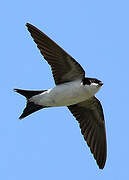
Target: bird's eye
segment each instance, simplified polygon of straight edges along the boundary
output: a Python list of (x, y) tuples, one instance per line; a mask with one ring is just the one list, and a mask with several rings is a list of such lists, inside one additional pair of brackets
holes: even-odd
[(83, 81), (83, 85), (90, 85), (91, 83), (91, 81), (87, 78), (86, 77)]

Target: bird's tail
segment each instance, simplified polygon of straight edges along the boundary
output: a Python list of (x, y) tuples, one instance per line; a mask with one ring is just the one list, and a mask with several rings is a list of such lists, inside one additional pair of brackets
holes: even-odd
[(23, 112), (19, 118), (20, 119), (22, 119), (35, 112), (43, 108), (46, 108), (44, 106), (38, 105), (33, 102), (29, 101), (30, 98), (34, 96), (42, 93), (46, 91), (47, 90), (38, 90), (40, 91), (29, 90), (15, 89), (14, 90), (14, 91), (26, 97), (27, 101), (25, 109), (24, 108)]

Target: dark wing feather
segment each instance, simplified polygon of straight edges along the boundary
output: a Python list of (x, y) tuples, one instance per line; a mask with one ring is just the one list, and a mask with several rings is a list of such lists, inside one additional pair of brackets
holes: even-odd
[(88, 100), (74, 105), (68, 106), (68, 108), (74, 116), (75, 116), (79, 123), (80, 124), (81, 132), (83, 135), (89, 147), (95, 158), (100, 169), (103, 169), (106, 161), (107, 151), (106, 134), (105, 129), (105, 125), (103, 112), (102, 107), (99, 100), (95, 97), (93, 97)]
[(71, 81), (77, 79), (82, 79), (85, 75), (85, 73), (83, 69), (80, 65), (80, 64), (76, 62), (74, 58), (73, 58), (67, 53), (59, 46), (53, 41), (45, 34), (38, 29), (34, 26), (28, 23), (26, 25), (34, 40), (41, 53), (47, 61), (48, 63), (51, 67), (54, 79), (56, 84), (60, 84), (62, 83)]

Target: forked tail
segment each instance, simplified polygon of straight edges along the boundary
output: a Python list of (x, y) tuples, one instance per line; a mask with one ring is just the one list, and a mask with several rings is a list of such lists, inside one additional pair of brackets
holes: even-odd
[(27, 101), (25, 109), (24, 108), (23, 112), (19, 118), (20, 119), (22, 119), (35, 112), (43, 108), (46, 108), (44, 106), (38, 105), (33, 102), (29, 101), (30, 98), (34, 96), (42, 93), (46, 91), (47, 90), (38, 90), (40, 91), (29, 90), (15, 89), (14, 90), (14, 91), (26, 97)]

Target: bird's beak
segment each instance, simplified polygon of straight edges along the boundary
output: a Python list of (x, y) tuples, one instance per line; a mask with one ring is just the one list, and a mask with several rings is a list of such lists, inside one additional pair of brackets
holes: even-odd
[(103, 84), (103, 82), (100, 81), (99, 84), (101, 87)]

